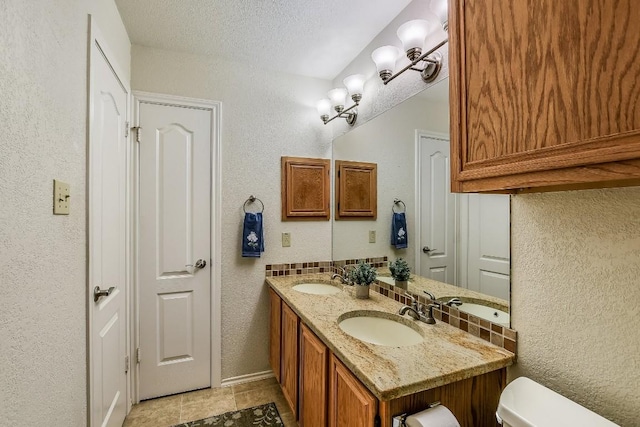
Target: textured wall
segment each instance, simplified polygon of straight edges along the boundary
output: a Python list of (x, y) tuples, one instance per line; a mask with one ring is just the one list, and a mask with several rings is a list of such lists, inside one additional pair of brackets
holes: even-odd
[[(85, 204), (87, 43), (88, 13), (94, 10), (106, 28), (105, 37), (119, 34), (113, 48), (123, 60), (122, 67), (128, 69), (128, 46), (125, 33), (118, 33), (117, 11), (110, 1), (99, 3), (78, 0), (37, 2), (6, 0), (0, 3), (0, 121), (4, 129), (0, 135), (0, 215), (0, 368), (0, 425), (17, 425), (28, 421), (28, 425), (79, 426), (86, 425), (86, 213)], [(52, 182), (54, 178), (69, 182), (72, 194), (71, 216), (52, 216)]]
[[(222, 236), (213, 236), (222, 240), (222, 379), (268, 370), (268, 296), (264, 284), (265, 264), (331, 259), (331, 223), (327, 221), (281, 222), (280, 217), (280, 157), (284, 155), (327, 158), (331, 156), (330, 129), (324, 126), (317, 116), (315, 104), (330, 87), (328, 81), (268, 72), (252, 66), (213, 58), (147, 48), (133, 45), (132, 88), (140, 90), (222, 101)], [(243, 203), (252, 193), (265, 203), (265, 252), (261, 259), (243, 259), (240, 255), (240, 242)], [(291, 248), (281, 248), (281, 232), (291, 232)]]
[(512, 200), (512, 325), (518, 332), (518, 363), (509, 370), (510, 377), (528, 376), (556, 391), (623, 426), (637, 426), (640, 418), (640, 396), (637, 391), (640, 380), (640, 334), (637, 327), (640, 311), (640, 187), (553, 193), (514, 196)]

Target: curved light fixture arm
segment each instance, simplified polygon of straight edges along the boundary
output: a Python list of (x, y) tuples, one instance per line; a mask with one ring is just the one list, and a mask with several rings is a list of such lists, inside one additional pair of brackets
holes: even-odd
[[(422, 77), (425, 82), (432, 82), (438, 75), (442, 65), (442, 56), (438, 53), (436, 51), (447, 43), (449, 39), (446, 39), (441, 42), (415, 59), (409, 64), (385, 80), (383, 80), (384, 85), (386, 85), (391, 81), (409, 69), (420, 72)], [(426, 62), (425, 66), (422, 68), (415, 67), (421, 62)]]
[(353, 105), (330, 118), (327, 116), (323, 116), (321, 117), (325, 125), (326, 124), (333, 120), (337, 118), (344, 118), (349, 125), (353, 126), (357, 119), (357, 115), (358, 115), (356, 107), (359, 105), (359, 102), (355, 102)]

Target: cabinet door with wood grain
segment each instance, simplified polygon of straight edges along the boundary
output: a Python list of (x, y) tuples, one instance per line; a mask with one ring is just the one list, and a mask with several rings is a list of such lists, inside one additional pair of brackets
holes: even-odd
[(328, 380), (328, 366), (329, 350), (319, 338), (305, 325), (301, 323), (300, 342), (300, 379), (299, 402), (299, 427), (327, 427)]
[(282, 300), (272, 288), (269, 288), (270, 304), (270, 324), (269, 361), (277, 381), (280, 382), (281, 348), (281, 320)]
[(281, 320), (282, 324), (282, 345), (280, 381), (284, 396), (292, 410), (293, 414), (297, 417), (298, 391), (298, 347), (299, 319), (295, 312), (284, 302), (282, 304), (282, 316)]
[(524, 189), (548, 190), (636, 185), (640, 182), (640, 10), (636, 0), (589, 0), (569, 1), (547, 0), (450, 0), (449, 37), (452, 164), (452, 190), (460, 192), (489, 191), (513, 191)]
[(377, 412), (377, 400), (361, 382), (332, 354), (330, 358), (330, 364), (329, 368), (330, 378), (329, 405), (329, 427), (369, 427), (374, 426), (375, 419)]

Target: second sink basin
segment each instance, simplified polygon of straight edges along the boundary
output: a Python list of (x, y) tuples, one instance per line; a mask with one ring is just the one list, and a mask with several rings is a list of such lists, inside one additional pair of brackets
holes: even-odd
[(378, 345), (395, 347), (412, 345), (421, 343), (424, 339), (418, 326), (413, 325), (410, 321), (388, 313), (373, 311), (356, 311), (343, 314), (338, 320), (338, 325), (344, 332), (353, 337), (365, 342)]
[(291, 288), (298, 292), (309, 294), (320, 295), (328, 295), (335, 294), (341, 292), (341, 289), (338, 287), (330, 284), (324, 283), (303, 283), (301, 284), (295, 285)]

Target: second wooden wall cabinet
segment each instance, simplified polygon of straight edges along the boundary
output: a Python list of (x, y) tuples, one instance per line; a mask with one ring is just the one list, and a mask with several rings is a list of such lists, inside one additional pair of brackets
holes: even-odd
[(636, 185), (640, 184), (640, 33), (637, 27), (640, 20), (640, 8), (635, 0), (591, 0), (569, 1), (547, 0), (514, 1), (510, 0), (449, 0), (449, 35), (451, 135), (452, 153), (452, 190), (458, 192), (492, 192), (540, 191)]

